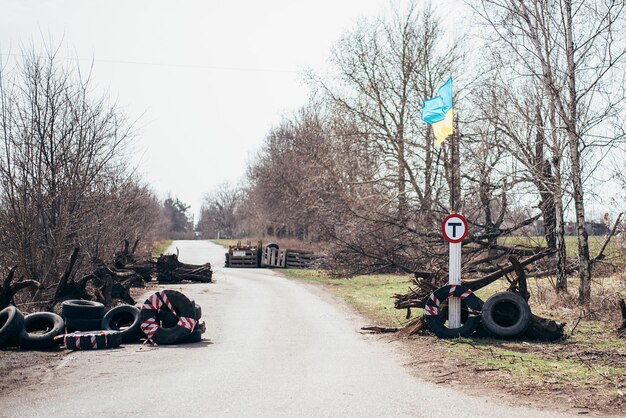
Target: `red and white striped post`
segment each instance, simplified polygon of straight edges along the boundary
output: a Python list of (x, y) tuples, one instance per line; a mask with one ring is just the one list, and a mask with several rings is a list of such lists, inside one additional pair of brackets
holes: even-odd
[[(461, 284), (461, 243), (467, 235), (468, 228), (466, 219), (461, 214), (452, 213), (445, 218), (442, 223), (442, 231), (444, 238), (449, 244), (449, 285)], [(461, 302), (459, 298), (451, 296), (448, 300), (448, 328), (453, 329), (461, 327)]]

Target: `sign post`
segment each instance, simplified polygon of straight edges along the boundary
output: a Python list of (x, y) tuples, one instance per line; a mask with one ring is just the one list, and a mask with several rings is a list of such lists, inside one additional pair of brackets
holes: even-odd
[[(452, 213), (445, 218), (442, 223), (442, 231), (444, 238), (449, 244), (449, 285), (461, 284), (461, 244), (468, 232), (468, 227), (466, 219), (461, 214)], [(461, 327), (461, 302), (459, 298), (451, 296), (448, 300), (448, 328), (453, 329)]]

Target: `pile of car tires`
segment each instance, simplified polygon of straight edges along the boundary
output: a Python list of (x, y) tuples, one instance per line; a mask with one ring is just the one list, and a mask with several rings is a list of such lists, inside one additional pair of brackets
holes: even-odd
[[(447, 338), (468, 337), (475, 333), (484, 335), (486, 334), (496, 338), (511, 339), (522, 337), (528, 329), (531, 321), (531, 312), (527, 301), (517, 293), (507, 291), (494, 294), (484, 303), (469, 289), (461, 285), (446, 285), (434, 291), (426, 302), (425, 311), (426, 322), (430, 330), (434, 332), (439, 338)], [(461, 301), (461, 320), (462, 324), (460, 328), (447, 328), (446, 323), (446, 316), (443, 307), (446, 300), (451, 297), (458, 297)]]
[[(206, 328), (204, 323), (199, 321), (202, 316), (202, 308), (179, 292), (168, 290), (157, 292), (151, 297), (164, 295), (170, 303), (161, 305), (155, 310), (145, 303), (141, 309), (130, 305), (119, 305), (107, 311), (104, 305), (98, 302), (83, 300), (67, 300), (61, 304), (62, 316), (49, 312), (39, 312), (25, 315), (13, 305), (0, 311), (0, 348), (11, 347), (19, 347), (26, 350), (46, 350), (62, 345), (71, 350), (101, 349), (118, 347), (122, 344), (135, 343), (145, 339), (154, 344), (178, 344), (200, 342)], [(149, 318), (153, 318), (151, 332), (145, 332), (141, 325)]]

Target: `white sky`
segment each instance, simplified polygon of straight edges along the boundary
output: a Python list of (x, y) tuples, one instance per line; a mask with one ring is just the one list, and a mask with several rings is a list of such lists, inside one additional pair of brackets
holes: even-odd
[(79, 57), (81, 65), (87, 66), (95, 59), (93, 80), (97, 86), (108, 89), (112, 100), (119, 104), (130, 119), (140, 119), (136, 145), (140, 149), (139, 170), (161, 196), (171, 193), (191, 205), (194, 213), (198, 213), (203, 195), (225, 180), (236, 181), (244, 175), (246, 162), (260, 146), (265, 135), (282, 117), (305, 103), (308, 92), (301, 72), (308, 67), (322, 71), (333, 43), (361, 17), (381, 15), (389, 8), (389, 0), (321, 0), (304, 2), (295, 0), (197, 1), (104, 1), (82, 0), (51, 1), (35, 0), (0, 0), (0, 53), (18, 54), (22, 44), (41, 44), (44, 38), (56, 45), (63, 42), (61, 56)]
[[(191, 212), (198, 215), (203, 195), (225, 180), (235, 182), (244, 176), (247, 162), (259, 148), (269, 129), (280, 121), (282, 115), (290, 113), (306, 102), (308, 91), (303, 82), (303, 70), (307, 68), (323, 71), (332, 47), (342, 34), (354, 27), (359, 18), (381, 16), (392, 8), (405, 6), (408, 0), (238, 0), (225, 1), (209, 0), (153, 1), (137, 0), (0, 0), (0, 54), (19, 54), (21, 45), (33, 43), (39, 45), (50, 38), (53, 45), (62, 44), (61, 56), (79, 57), (81, 66), (88, 68), (94, 58), (93, 82), (99, 87), (108, 90), (111, 97), (131, 120), (138, 120), (136, 163), (144, 178), (162, 198), (171, 193), (191, 205)], [(462, 35), (468, 27), (458, 23), (465, 4), (460, 0), (439, 0), (432, 4), (449, 29)]]

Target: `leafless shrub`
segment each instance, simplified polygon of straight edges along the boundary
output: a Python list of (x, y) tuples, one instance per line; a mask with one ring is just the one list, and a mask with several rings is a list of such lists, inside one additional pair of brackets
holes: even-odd
[(110, 104), (106, 96), (98, 96), (93, 93), (89, 78), (83, 78), (78, 70), (61, 62), (55, 50), (49, 49), (42, 54), (34, 50), (23, 50), (23, 57), (14, 67), (0, 66), (0, 267), (18, 265), (18, 276), (38, 280), (42, 286), (30, 296), (36, 300), (47, 299), (56, 284), (74, 247), (83, 248), (76, 273), (88, 269), (92, 260), (108, 259), (125, 238), (148, 240), (152, 238), (160, 206), (153, 194), (129, 169), (127, 149), (132, 139), (132, 125), (116, 107)]

